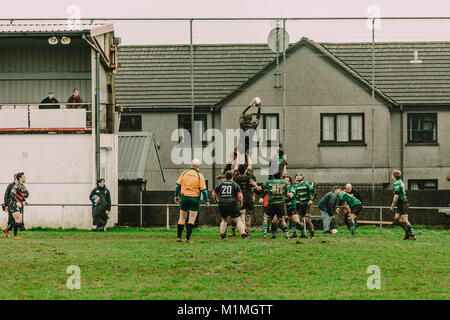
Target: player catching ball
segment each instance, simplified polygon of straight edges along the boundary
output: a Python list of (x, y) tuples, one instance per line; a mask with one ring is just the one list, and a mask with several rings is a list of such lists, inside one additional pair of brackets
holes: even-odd
[(222, 219), (220, 226), (220, 235), (222, 240), (226, 238), (227, 220), (230, 216), (235, 222), (238, 229), (241, 233), (242, 239), (247, 239), (248, 237), (245, 229), (245, 225), (240, 218), (241, 214), (238, 208), (242, 206), (243, 198), (240, 186), (236, 182), (232, 181), (233, 175), (232, 171), (227, 171), (225, 175), (226, 175), (226, 180), (224, 180), (219, 184), (216, 187), (213, 192), (213, 198), (219, 205), (219, 209)]
[[(241, 132), (237, 153), (237, 160), (235, 163), (235, 168), (236, 172), (238, 164), (246, 163), (244, 165), (251, 171), (252, 167), (250, 160), (250, 142), (253, 141), (253, 136), (260, 122), (261, 108), (261, 99), (255, 96), (251, 101), (249, 106), (244, 110), (240, 116), (239, 121)], [(253, 106), (258, 108), (257, 114), (255, 120), (253, 120), (252, 114), (246, 112)], [(241, 157), (243, 153), (246, 159), (242, 163)]]
[(393, 214), (395, 205), (397, 205), (397, 211), (394, 218), (395, 221), (400, 224), (405, 231), (405, 235), (403, 240), (417, 240), (411, 224), (408, 220), (408, 211), (409, 205), (406, 194), (405, 190), (405, 186), (401, 178), (401, 171), (397, 170), (393, 170), (392, 174), (393, 186), (393, 190), (394, 194), (393, 201), (391, 205), (390, 210)]

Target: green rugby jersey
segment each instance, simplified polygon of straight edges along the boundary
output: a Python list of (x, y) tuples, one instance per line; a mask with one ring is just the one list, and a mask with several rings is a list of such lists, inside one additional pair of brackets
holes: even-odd
[(266, 182), (262, 185), (262, 189), (267, 192), (268, 196), (268, 203), (269, 205), (278, 204), (282, 204), (286, 196), (287, 198), (287, 191), (288, 187), (286, 183), (286, 182), (281, 179), (273, 179)]
[(393, 184), (393, 190), (394, 194), (398, 194), (399, 195), (399, 199), (404, 200), (402, 199), (406, 199), (406, 195), (405, 186), (404, 182), (400, 179), (396, 180), (395, 180)]
[(347, 202), (347, 203), (349, 206), (351, 208), (357, 205), (361, 204), (361, 202), (351, 194), (347, 193), (341, 190), (337, 196), (337, 200), (343, 202)]
[(312, 198), (312, 194), (314, 193), (314, 189), (312, 185), (305, 181), (304, 181), (300, 184), (297, 183), (293, 186), (295, 190), (295, 198), (296, 202), (302, 205), (306, 205)]
[(295, 193), (295, 188), (293, 186), (289, 186), (287, 190), (287, 193), (293, 193), (294, 195), (294, 197), (292, 198), (287, 197), (285, 200), (286, 206), (287, 209), (296, 208)]

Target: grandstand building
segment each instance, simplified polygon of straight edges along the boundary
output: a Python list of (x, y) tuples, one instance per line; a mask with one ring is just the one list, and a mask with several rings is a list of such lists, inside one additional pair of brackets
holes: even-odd
[[(370, 187), (373, 176), (377, 190), (389, 188), (391, 169), (402, 169), (408, 189), (450, 189), (450, 42), (401, 42), (375, 43), (375, 87), (372, 101), (372, 58), (371, 43), (317, 43), (304, 37), (296, 43), (290, 45), (286, 53), (286, 75), (281, 55), (278, 67), (275, 54), (264, 44), (193, 45), (193, 69), (195, 120), (203, 123), (202, 129), (237, 129), (239, 114), (252, 98), (258, 96), (263, 100), (261, 128), (280, 128), (280, 139), (287, 153), (289, 173), (302, 172), (308, 180), (327, 187), (331, 184), (352, 182), (359, 189)], [(121, 131), (153, 131), (156, 139), (167, 179), (163, 183), (158, 165), (153, 163), (146, 167), (147, 190), (171, 190), (183, 166), (171, 162), (171, 151), (178, 141), (171, 141), (171, 133), (178, 128), (190, 129), (191, 92), (190, 45), (154, 45), (149, 46), (122, 46), (119, 56), (120, 71), (117, 77), (117, 100), (123, 107)], [(210, 190), (215, 183), (214, 177), (222, 172), (223, 164), (201, 166)], [(285, 89), (285, 116), (283, 116), (283, 97)], [(283, 127), (287, 140), (283, 141)]]
[[(8, 183), (13, 182), (13, 174), (20, 171), (25, 172), (30, 197), (28, 201), (32, 205), (25, 209), (24, 218), (26, 227), (55, 227), (88, 229), (92, 227), (92, 215), (90, 206), (79, 207), (69, 206), (75, 204), (89, 204), (89, 193), (95, 186), (98, 176), (105, 178), (113, 203), (117, 203), (118, 191), (118, 141), (117, 134), (119, 121), (115, 101), (114, 77), (118, 67), (117, 58), (119, 39), (114, 37), (114, 25), (20, 24), (12, 23), (0, 26), (0, 146), (1, 154), (0, 187), (2, 197)], [(76, 88), (84, 101), (77, 104), (66, 103)], [(53, 92), (58, 103), (46, 104), (42, 102), (49, 92)], [(113, 207), (110, 225), (117, 223), (117, 209)], [(8, 215), (2, 215), (0, 219), (6, 219)], [(64, 208), (56, 204), (66, 204)]]

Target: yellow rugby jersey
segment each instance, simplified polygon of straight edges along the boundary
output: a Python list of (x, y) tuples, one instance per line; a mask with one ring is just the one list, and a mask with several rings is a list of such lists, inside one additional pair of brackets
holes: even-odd
[(194, 197), (199, 197), (201, 190), (206, 190), (206, 183), (203, 175), (197, 169), (192, 168), (183, 172), (180, 176), (177, 182), (181, 187), (181, 195), (185, 196)]

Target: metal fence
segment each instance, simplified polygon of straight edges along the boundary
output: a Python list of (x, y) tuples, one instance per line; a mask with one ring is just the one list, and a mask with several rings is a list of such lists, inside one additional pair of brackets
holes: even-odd
[[(111, 204), (112, 207), (140, 207), (139, 217), (140, 227), (143, 228), (143, 208), (148, 207), (157, 207), (166, 209), (166, 229), (170, 230), (170, 216), (171, 218), (170, 208), (179, 208), (179, 204)], [(29, 206), (40, 207), (61, 207), (61, 224), (64, 229), (64, 211), (66, 207), (92, 207), (92, 204), (29, 204)], [(379, 229), (381, 233), (383, 229), (383, 222), (387, 222), (383, 218), (383, 210), (389, 210), (391, 207), (383, 206), (364, 206), (364, 209), (375, 209), (379, 211)], [(450, 216), (450, 207), (409, 207), (409, 209), (414, 210), (438, 210)], [(314, 215), (310, 217), (313, 220), (320, 220), (323, 218), (319, 215)], [(210, 204), (209, 208), (210, 207), (218, 207), (218, 204)], [(263, 207), (259, 204), (255, 204), (255, 207)], [(206, 207), (203, 203), (200, 207)], [(314, 208), (318, 208), (318, 206), (314, 204)]]

